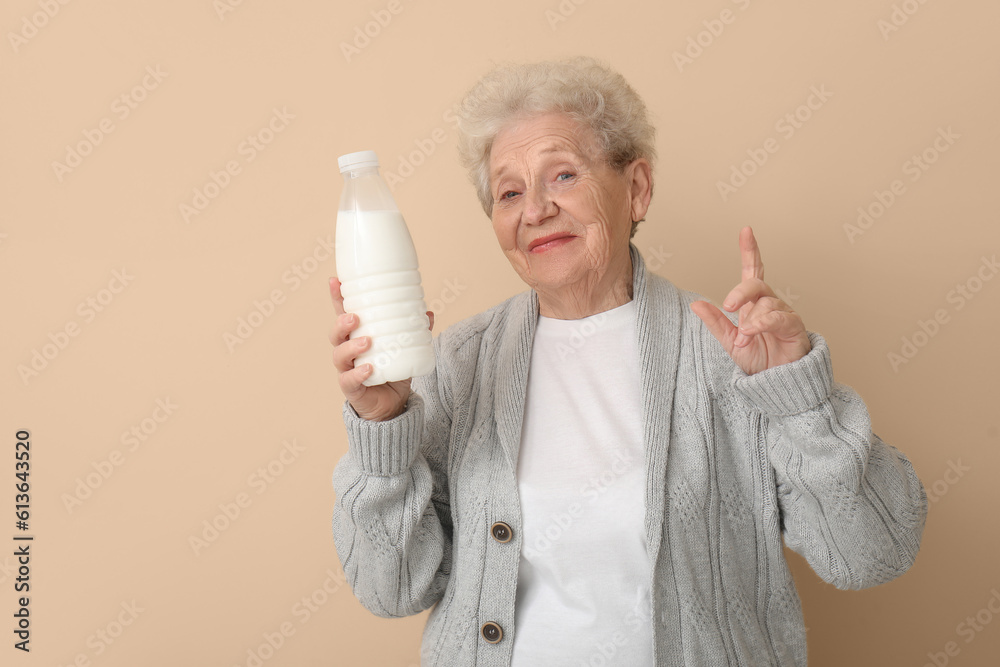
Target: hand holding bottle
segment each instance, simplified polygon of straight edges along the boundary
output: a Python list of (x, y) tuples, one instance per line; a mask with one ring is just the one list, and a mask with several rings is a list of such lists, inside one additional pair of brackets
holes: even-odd
[[(360, 417), (374, 421), (383, 421), (394, 418), (403, 412), (410, 392), (411, 378), (367, 387), (363, 383), (372, 373), (371, 364), (364, 364), (356, 368), (354, 362), (357, 356), (368, 349), (371, 343), (370, 337), (366, 336), (350, 339), (350, 332), (359, 327), (359, 319), (354, 313), (345, 313), (339, 280), (335, 277), (330, 279), (330, 294), (338, 317), (330, 339), (334, 347), (333, 357), (334, 365), (340, 373), (340, 386), (346, 398)], [(434, 316), (432, 311), (426, 312), (433, 330)]]

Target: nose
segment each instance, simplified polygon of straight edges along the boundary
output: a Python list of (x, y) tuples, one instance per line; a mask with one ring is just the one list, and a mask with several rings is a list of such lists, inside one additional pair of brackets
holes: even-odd
[(523, 213), (524, 221), (527, 224), (536, 225), (554, 216), (558, 213), (558, 207), (548, 191), (544, 188), (535, 187), (528, 190), (525, 194), (525, 205)]

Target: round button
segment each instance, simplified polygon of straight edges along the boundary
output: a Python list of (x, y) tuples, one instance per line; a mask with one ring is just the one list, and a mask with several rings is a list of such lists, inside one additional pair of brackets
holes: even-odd
[(513, 532), (510, 526), (503, 522), (496, 522), (491, 527), (491, 533), (494, 539), (502, 543), (509, 542), (512, 538)]
[(503, 634), (502, 628), (499, 624), (492, 622), (483, 623), (481, 630), (481, 635), (486, 642), (493, 644), (500, 642), (502, 638)]

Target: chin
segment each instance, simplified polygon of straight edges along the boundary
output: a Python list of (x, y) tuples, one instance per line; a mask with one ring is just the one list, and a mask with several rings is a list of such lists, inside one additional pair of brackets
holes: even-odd
[(547, 290), (557, 289), (580, 281), (588, 272), (575, 263), (573, 265), (564, 267), (556, 266), (548, 266), (542, 267), (531, 264), (529, 276), (532, 284)]

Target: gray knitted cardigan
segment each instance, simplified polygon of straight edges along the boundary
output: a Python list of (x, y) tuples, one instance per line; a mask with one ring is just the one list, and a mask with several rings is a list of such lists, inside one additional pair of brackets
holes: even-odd
[[(651, 564), (652, 607), (642, 619), (651, 624), (657, 666), (805, 665), (807, 656), (802, 608), (784, 556), (782, 542), (805, 557), (820, 578), (842, 589), (858, 589), (886, 582), (907, 571), (916, 557), (926, 517), (927, 495), (906, 457), (872, 433), (865, 404), (851, 388), (833, 382), (829, 350), (822, 336), (810, 333), (812, 349), (803, 359), (749, 376), (740, 371), (688, 305), (699, 297), (648, 271), (636, 247), (630, 243), (643, 401), (646, 484), (644, 523)], [(537, 292), (530, 289), (435, 336), (436, 372), (414, 379), (404, 414), (381, 423), (361, 419), (346, 400), (342, 409), (350, 446), (334, 470), (333, 538), (349, 584), (363, 606), (381, 617), (409, 616), (434, 605), (423, 634), (422, 664), (452, 667), (509, 665), (515, 632), (515, 597), (521, 540), (516, 468), (529, 362), (538, 310)], [(513, 538), (501, 543), (490, 529), (497, 521), (511, 526)], [(634, 619), (624, 619), (619, 630), (626, 634)]]

